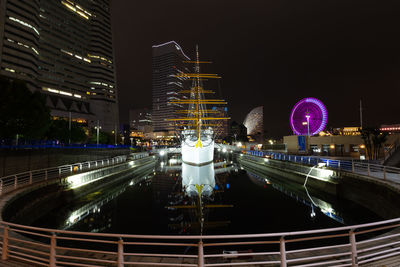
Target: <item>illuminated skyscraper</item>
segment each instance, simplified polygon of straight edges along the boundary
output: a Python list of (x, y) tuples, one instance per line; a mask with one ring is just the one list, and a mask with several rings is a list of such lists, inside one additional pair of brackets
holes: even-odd
[(184, 62), (186, 60), (191, 60), (185, 54), (180, 46), (175, 41), (171, 41), (163, 44), (153, 46), (152, 67), (152, 89), (153, 109), (152, 116), (154, 131), (170, 131), (175, 129), (173, 122), (165, 121), (165, 119), (171, 119), (177, 117), (175, 113), (176, 110), (182, 108), (177, 104), (167, 103), (171, 101), (171, 100), (178, 99), (178, 92), (186, 87), (185, 78), (180, 77), (178, 78), (173, 76), (182, 72), (189, 72), (185, 69)]
[(55, 117), (71, 118), (91, 126), (97, 125), (98, 120), (103, 131), (113, 131), (118, 125), (118, 106), (112, 38), (110, 15), (110, 0), (63, 0), (59, 1), (51, 0), (0, 0), (0, 74), (12, 78), (24, 80), (31, 90), (39, 90), (46, 95), (47, 104), (51, 109), (51, 115)]

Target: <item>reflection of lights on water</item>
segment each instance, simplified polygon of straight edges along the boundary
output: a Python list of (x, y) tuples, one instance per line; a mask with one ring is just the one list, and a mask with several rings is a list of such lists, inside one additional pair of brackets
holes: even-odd
[(164, 167), (165, 163), (163, 162), (160, 163), (161, 168)]
[(265, 158), (264, 159), (265, 162), (269, 162), (269, 159)]
[(332, 176), (333, 176), (334, 172), (332, 170), (326, 169), (318, 169), (319, 175), (319, 177), (324, 178), (328, 178)]
[(130, 161), (129, 164), (129, 166), (133, 166), (134, 165), (134, 161)]
[(165, 151), (163, 150), (162, 149), (159, 153), (160, 156), (164, 156), (165, 155)]
[(134, 184), (133, 180), (128, 184), (131, 186)]
[(222, 151), (220, 150), (222, 149), (218, 148), (218, 152)]
[(322, 167), (326, 166), (326, 163), (322, 162), (320, 162), (319, 164), (318, 162), (318, 167)]
[(225, 149), (224, 147), (222, 150), (223, 153), (226, 153), (227, 151), (226, 147)]
[(169, 158), (169, 163), (172, 164), (177, 164), (179, 161), (177, 159), (171, 158), (170, 160)]

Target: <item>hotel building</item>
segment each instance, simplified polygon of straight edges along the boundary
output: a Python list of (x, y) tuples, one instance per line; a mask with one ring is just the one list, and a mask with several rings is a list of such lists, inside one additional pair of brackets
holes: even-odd
[(26, 82), (30, 90), (40, 90), (46, 97), (46, 103), (51, 109), (52, 117), (67, 118), (86, 124), (90, 127), (95, 126), (99, 123), (103, 130), (110, 132), (118, 127), (118, 105), (115, 68), (110, 15), (110, 0), (0, 0), (0, 75), (22, 80)]

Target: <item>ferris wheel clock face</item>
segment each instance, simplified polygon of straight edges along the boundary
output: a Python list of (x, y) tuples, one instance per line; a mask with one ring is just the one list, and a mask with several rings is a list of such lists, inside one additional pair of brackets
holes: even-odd
[(315, 98), (309, 97), (303, 99), (296, 103), (291, 112), (290, 117), (290, 125), (292, 130), (295, 135), (308, 135), (312, 136), (317, 134), (325, 129), (327, 122), (328, 116), (326, 108), (322, 102)]

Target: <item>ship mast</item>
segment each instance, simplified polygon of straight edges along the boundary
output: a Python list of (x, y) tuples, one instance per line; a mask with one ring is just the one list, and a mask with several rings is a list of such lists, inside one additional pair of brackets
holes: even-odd
[(203, 147), (201, 140), (202, 129), (206, 127), (217, 126), (217, 124), (210, 124), (209, 121), (224, 120), (231, 119), (227, 117), (216, 117), (218, 116), (210, 117), (205, 115), (213, 113), (217, 115), (220, 111), (207, 109), (204, 106), (208, 104), (213, 105), (227, 104), (226, 100), (214, 99), (205, 99), (203, 95), (206, 94), (214, 94), (213, 90), (205, 90), (202, 85), (202, 81), (205, 81), (209, 79), (220, 79), (221, 77), (216, 74), (200, 73), (200, 64), (213, 63), (208, 61), (200, 61), (198, 45), (196, 45), (196, 61), (184, 61), (184, 63), (190, 63), (194, 64), (194, 73), (179, 73), (174, 76), (178, 78), (191, 79), (193, 82), (192, 86), (190, 90), (182, 90), (177, 93), (190, 94), (190, 99), (179, 99), (170, 101), (171, 104), (188, 104), (190, 109), (177, 111), (177, 113), (185, 113), (189, 116), (183, 118), (167, 119), (167, 121), (183, 121), (183, 124), (175, 124), (178, 126), (183, 126), (194, 130), (197, 141), (195, 147)]

